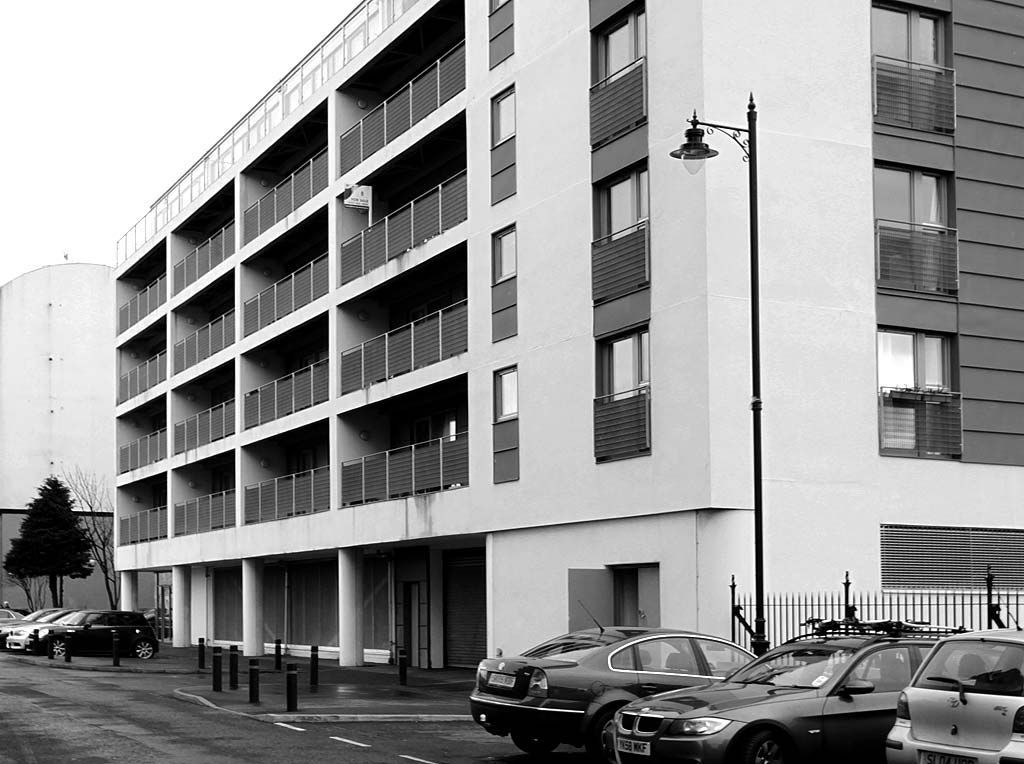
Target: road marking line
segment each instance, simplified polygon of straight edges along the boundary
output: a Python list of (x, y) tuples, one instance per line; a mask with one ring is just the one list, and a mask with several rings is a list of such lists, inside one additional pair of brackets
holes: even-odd
[(275, 722), (276, 725), (296, 731), (302, 732), (306, 731), (305, 729), (282, 722)]
[(411, 761), (418, 762), (421, 764), (437, 764), (431, 761), (418, 758), (412, 756), (404, 755), (399, 755), (400, 758), (406, 759)]
[(341, 742), (356, 746), (369, 748), (372, 745), (368, 744), (359, 742), (352, 740), (339, 737), (331, 736), (330, 739)]

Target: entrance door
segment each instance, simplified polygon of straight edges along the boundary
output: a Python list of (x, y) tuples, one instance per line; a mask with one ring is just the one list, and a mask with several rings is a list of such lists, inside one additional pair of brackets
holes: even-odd
[(155, 621), (154, 628), (158, 639), (163, 640), (170, 640), (172, 637), (172, 586), (169, 584), (159, 584), (157, 588), (157, 600), (155, 614)]

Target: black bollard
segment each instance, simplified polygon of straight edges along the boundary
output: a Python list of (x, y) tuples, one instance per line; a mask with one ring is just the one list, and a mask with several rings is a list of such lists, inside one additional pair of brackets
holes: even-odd
[(232, 644), (229, 648), (229, 689), (234, 690), (238, 690), (238, 680), (239, 660), (238, 647)]
[(52, 639), (51, 641), (48, 637), (46, 640), (46, 647), (47, 657), (49, 660), (53, 660), (55, 656), (54, 655)]
[(219, 646), (213, 646), (212, 671), (212, 690), (215, 692), (222, 692), (222, 648)]
[(27, 647), (28, 652), (32, 654), (38, 653), (39, 641), (39, 629), (33, 629), (29, 639), (29, 643)]
[(249, 659), (249, 704), (260, 704), (260, 688), (259, 669), (260, 663), (259, 659)]
[(112, 632), (112, 666), (120, 666), (119, 634), (115, 628)]
[(68, 632), (64, 637), (65, 652), (64, 657), (64, 661), (69, 664), (72, 660), (72, 633)]
[(407, 658), (405, 648), (399, 648), (398, 655), (399, 684), (403, 686), (407, 685)]
[(202, 670), (206, 668), (205, 639), (201, 636), (198, 640), (198, 669)]
[(280, 671), (282, 667), (282, 644), (280, 639), (275, 639), (275, 652), (274, 671)]
[(286, 696), (287, 712), (298, 711), (298, 668), (297, 664), (287, 664), (286, 669)]
[(310, 688), (312, 691), (316, 691), (318, 687), (319, 677), (319, 662), (318, 645), (312, 645), (311, 647), (309, 668), (310, 676)]

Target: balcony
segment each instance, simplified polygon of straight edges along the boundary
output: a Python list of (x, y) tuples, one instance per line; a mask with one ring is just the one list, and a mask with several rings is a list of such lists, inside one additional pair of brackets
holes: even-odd
[(269, 383), (247, 393), (244, 400), (245, 429), (248, 429), (280, 418), (328, 400), (329, 396), (328, 369), (328, 360), (322, 360), (312, 365)]
[(940, 458), (958, 458), (962, 455), (961, 398), (960, 393), (927, 389), (881, 388), (879, 392), (879, 423), (880, 445), (882, 454)]
[(945, 294), (956, 294), (958, 290), (958, 246), (956, 230), (937, 226), (878, 219), (876, 223), (876, 276), (879, 285), (925, 292)]
[(326, 188), (328, 184), (327, 148), (325, 148), (245, 211), (243, 217), (243, 227), (244, 245), (248, 243), (293, 212)]
[(243, 324), (244, 337), (253, 333), (327, 294), (329, 283), (327, 253), (299, 269), (244, 303), (243, 310)]
[(468, 350), (468, 303), (464, 300), (435, 313), (367, 341), (341, 353), (341, 393), (348, 393), (438, 362)]
[(466, 172), (462, 171), (445, 182), (347, 240), (341, 246), (341, 284), (348, 283), (466, 220), (467, 216), (467, 199)]
[(594, 431), (595, 457), (598, 462), (622, 459), (648, 454), (651, 448), (650, 431), (650, 386), (644, 386), (629, 391), (596, 397), (594, 403)]
[(174, 266), (173, 271), (173, 294), (177, 294), (185, 288), (195, 282), (230, 256), (235, 253), (234, 223), (232, 222), (205, 242), (200, 245)]
[(122, 333), (148, 315), (165, 302), (167, 298), (167, 281), (166, 274), (159, 277), (138, 293), (126, 303), (120, 307), (118, 317), (118, 333)]
[(232, 345), (235, 340), (235, 310), (231, 310), (215, 319), (184, 339), (174, 345), (174, 372), (179, 373), (210, 357), (226, 347)]
[(645, 122), (647, 118), (646, 87), (646, 63), (644, 58), (640, 58), (591, 87), (590, 102), (591, 146), (597, 147)]
[(166, 380), (167, 376), (167, 351), (162, 351), (120, 377), (118, 395), (118, 404), (122, 403), (144, 392), (157, 384)]
[(330, 469), (328, 465), (318, 468), (265, 481), (245, 488), (245, 524), (252, 524), (287, 518), (294, 516), (330, 510)]
[(177, 455), (235, 434), (235, 400), (231, 399), (208, 409), (175, 424), (174, 429), (174, 454)]
[(435, 111), (465, 88), (465, 46), (464, 41), (442, 57), (425, 71), (367, 114), (361, 121), (340, 136), (340, 171), (344, 174), (378, 151)]
[(648, 225), (645, 219), (623, 230), (592, 242), (592, 287), (594, 304), (604, 302), (638, 290), (649, 284), (649, 250)]
[(167, 458), (167, 446), (166, 441), (167, 429), (163, 428), (119, 448), (119, 474), (144, 467)]
[(119, 535), (119, 545), (125, 545), (168, 538), (167, 506), (162, 506), (139, 512), (124, 518), (120, 518)]
[(874, 59), (874, 99), (875, 117), (880, 122), (915, 129), (941, 133), (952, 133), (955, 129), (955, 73), (953, 69), (895, 59), (876, 55)]
[(180, 536), (206, 532), (236, 526), (235, 507), (235, 491), (233, 489), (200, 497), (174, 505), (174, 536)]
[(461, 433), (369, 455), (342, 463), (341, 480), (342, 507), (363, 504), (464, 487), (469, 485), (468, 431)]

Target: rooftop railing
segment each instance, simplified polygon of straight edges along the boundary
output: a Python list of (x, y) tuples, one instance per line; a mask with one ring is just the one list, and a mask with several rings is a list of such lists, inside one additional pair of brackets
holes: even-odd
[(174, 505), (174, 535), (179, 536), (206, 532), (236, 526), (235, 501), (235, 489), (224, 491), (195, 498)]
[(627, 228), (596, 240), (592, 244), (592, 296), (595, 303), (603, 302), (635, 291), (649, 284), (649, 253), (648, 222), (643, 220)]
[(371, 111), (358, 123), (340, 136), (340, 156), (341, 174), (349, 171), (432, 113), (465, 88), (465, 43), (461, 43)]
[(275, 224), (283, 219), (326, 188), (328, 184), (327, 159), (327, 149), (325, 148), (247, 209), (243, 215), (243, 243), (247, 244)]
[(243, 335), (247, 336), (323, 296), (329, 291), (328, 258), (327, 253), (300, 268), (245, 302), (243, 306)]
[(119, 452), (119, 474), (123, 473), (149, 465), (167, 458), (166, 428), (163, 428), (120, 447)]
[(962, 454), (962, 414), (960, 393), (934, 389), (884, 388), (879, 389), (879, 434), (882, 453), (923, 457), (956, 458)]
[(345, 241), (341, 246), (341, 283), (345, 284), (363, 275), (466, 220), (467, 204), (466, 170), (463, 171)]
[(120, 307), (118, 317), (118, 332), (122, 333), (148, 315), (165, 302), (167, 298), (167, 282), (166, 275), (164, 273)]
[(118, 264), (133, 256), (175, 217), (262, 141), (287, 116), (312, 97), (319, 87), (416, 4), (417, 0), (365, 0), (320, 43), (183, 175), (116, 244), (116, 259)]
[(174, 425), (174, 455), (208, 444), (235, 434), (235, 400), (231, 399), (198, 413), (179, 422)]
[(257, 426), (326, 401), (329, 397), (328, 368), (328, 361), (325, 359), (266, 384), (246, 394), (244, 400), (244, 420), (246, 429)]
[(245, 488), (245, 523), (250, 524), (288, 518), (294, 516), (330, 510), (330, 466), (324, 466), (315, 469), (271, 479)]
[(469, 485), (468, 431), (365, 456), (342, 463), (341, 482), (342, 506), (363, 504), (464, 487)]
[(210, 322), (174, 345), (174, 373), (179, 373), (214, 355), (221, 350), (233, 344), (235, 340), (235, 310), (231, 310)]
[(122, 403), (146, 391), (157, 384), (166, 380), (167, 376), (167, 351), (162, 351), (128, 372), (119, 377), (118, 403)]
[(468, 351), (468, 302), (464, 300), (453, 305), (362, 343), (343, 352), (341, 356), (341, 392), (345, 394)]
[(955, 294), (958, 290), (958, 246), (956, 230), (933, 225), (878, 219), (876, 223), (876, 274), (879, 285), (936, 293)]
[(875, 116), (881, 121), (915, 129), (951, 134), (955, 129), (955, 73), (953, 69), (875, 55), (874, 60), (874, 94)]
[(235, 251), (234, 222), (231, 222), (220, 231), (194, 249), (173, 267), (173, 291), (175, 295), (196, 281), (233, 254)]
[(594, 430), (595, 456), (597, 461), (607, 461), (643, 455), (650, 452), (650, 387), (645, 385), (631, 390), (597, 397), (594, 401)]
[(118, 539), (120, 545), (125, 545), (167, 538), (168, 534), (167, 506), (154, 507), (120, 519)]
[(647, 117), (646, 89), (646, 59), (642, 57), (592, 86), (590, 92), (591, 146), (598, 146), (626, 132), (643, 123)]

